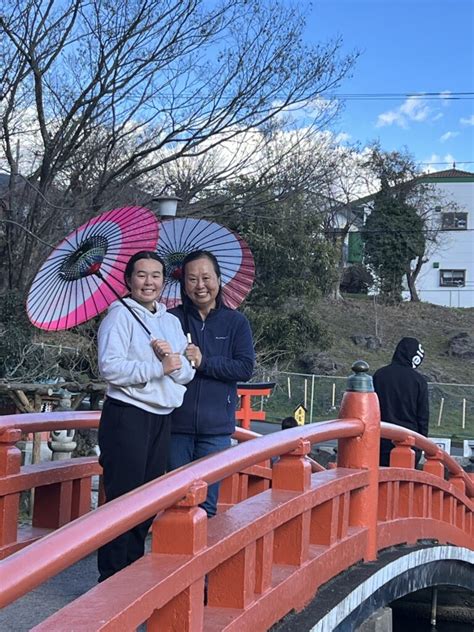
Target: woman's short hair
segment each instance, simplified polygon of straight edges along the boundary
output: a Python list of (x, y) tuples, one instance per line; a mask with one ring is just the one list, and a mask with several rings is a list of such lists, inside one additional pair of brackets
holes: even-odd
[(187, 254), (182, 263), (182, 272), (180, 281), (181, 297), (183, 304), (186, 300), (190, 300), (187, 296), (185, 290), (185, 271), (187, 264), (199, 259), (206, 258), (212, 263), (214, 270), (219, 281), (219, 290), (216, 299), (217, 303), (223, 300), (222, 297), (221, 274), (219, 263), (216, 257), (212, 252), (204, 250), (196, 250)]
[(166, 273), (166, 269), (165, 264), (163, 260), (156, 252), (152, 251), (139, 251), (132, 256), (127, 263), (124, 272), (124, 280), (126, 287), (130, 290), (130, 286), (129, 281), (131, 278), (134, 268), (135, 263), (140, 260), (145, 259), (149, 259), (154, 260), (158, 262), (162, 265), (163, 271), (163, 279)]

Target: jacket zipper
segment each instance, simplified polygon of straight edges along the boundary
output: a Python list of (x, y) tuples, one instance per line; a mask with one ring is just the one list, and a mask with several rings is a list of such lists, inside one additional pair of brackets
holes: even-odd
[[(201, 393), (202, 382), (200, 380), (198, 384), (196, 405), (195, 412), (195, 417), (194, 430), (195, 434), (198, 434), (199, 422), (198, 415), (199, 417), (199, 409), (200, 405)], [(204, 333), (205, 325), (205, 321), (203, 321), (200, 331), (200, 336), (198, 337), (199, 341), (199, 346), (201, 350), (201, 353), (203, 353)]]

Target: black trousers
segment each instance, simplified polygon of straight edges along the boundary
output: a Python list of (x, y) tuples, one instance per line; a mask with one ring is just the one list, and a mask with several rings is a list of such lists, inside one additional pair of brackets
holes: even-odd
[[(99, 461), (103, 468), (103, 478), (106, 501), (110, 501), (162, 475), (166, 469), (169, 446), (171, 419), (171, 415), (157, 415), (107, 397), (104, 405), (99, 426), (98, 439), (100, 450)], [(153, 517), (101, 547), (98, 552), (99, 583), (143, 556), (146, 536), (153, 520)]]

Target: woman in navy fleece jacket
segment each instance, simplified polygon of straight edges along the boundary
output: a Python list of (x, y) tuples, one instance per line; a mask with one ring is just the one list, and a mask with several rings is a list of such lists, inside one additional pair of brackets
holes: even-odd
[[(196, 371), (194, 379), (188, 384), (182, 406), (173, 411), (171, 428), (172, 432), (168, 465), (170, 471), (202, 457), (229, 447), (231, 436), (235, 429), (235, 414), (237, 402), (237, 382), (248, 381), (252, 376), (255, 358), (251, 329), (247, 319), (243, 314), (224, 305), (221, 294), (221, 273), (217, 260), (213, 254), (206, 251), (194, 251), (183, 260), (181, 285), (182, 305), (169, 311), (180, 319), (185, 334), (190, 334), (192, 342), (186, 347), (185, 356), (194, 364)], [(209, 486), (207, 500), (202, 506), (211, 518), (216, 512), (219, 483)]]

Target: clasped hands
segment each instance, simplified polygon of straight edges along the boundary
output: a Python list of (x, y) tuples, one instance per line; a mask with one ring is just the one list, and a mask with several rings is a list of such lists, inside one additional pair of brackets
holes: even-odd
[[(162, 362), (163, 366), (164, 374), (167, 375), (172, 372), (181, 368), (182, 364), (180, 354), (173, 351), (169, 343), (164, 340), (155, 339), (151, 341), (151, 345), (154, 352), (158, 359)], [(187, 345), (184, 354), (187, 359), (191, 364), (193, 361), (196, 368), (201, 364), (202, 356), (199, 347), (191, 343)]]

